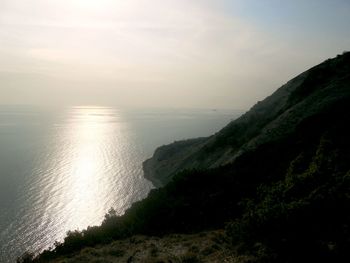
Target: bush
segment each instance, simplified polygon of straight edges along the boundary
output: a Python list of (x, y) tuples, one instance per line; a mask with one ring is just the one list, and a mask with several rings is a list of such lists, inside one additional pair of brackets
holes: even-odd
[(27, 251), (25, 252), (21, 255), (21, 256), (17, 258), (16, 262), (19, 263), (29, 263), (33, 261), (35, 255), (34, 254), (34, 253)]

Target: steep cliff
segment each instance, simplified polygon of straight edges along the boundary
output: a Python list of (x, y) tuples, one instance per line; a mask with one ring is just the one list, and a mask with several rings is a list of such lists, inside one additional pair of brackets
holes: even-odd
[(231, 163), (244, 152), (255, 149), (260, 145), (283, 138), (294, 132), (299, 123), (315, 114), (326, 110), (344, 97), (349, 96), (349, 80), (350, 54), (346, 53), (336, 58), (327, 60), (321, 64), (310, 69), (291, 80), (281, 87), (273, 94), (255, 105), (246, 113), (211, 137), (178, 142), (158, 148), (155, 152), (153, 157), (143, 163), (145, 177), (150, 180), (158, 187), (165, 185), (178, 173), (184, 170), (195, 169), (205, 169), (218, 167)]

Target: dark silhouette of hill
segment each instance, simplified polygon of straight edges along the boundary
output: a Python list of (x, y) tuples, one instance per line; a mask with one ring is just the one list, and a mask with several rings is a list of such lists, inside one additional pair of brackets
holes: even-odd
[(328, 108), (350, 92), (347, 85), (349, 70), (348, 53), (334, 59), (330, 59), (319, 65), (312, 68), (289, 81), (270, 96), (255, 105), (245, 114), (228, 125), (216, 134), (211, 137), (174, 143), (157, 149), (153, 157), (144, 163), (145, 177), (151, 180), (158, 186), (164, 185), (169, 182), (174, 175), (181, 171), (188, 169), (205, 169), (217, 167), (231, 163), (244, 152), (254, 149), (260, 145), (285, 137), (294, 132), (298, 124), (307, 118)]
[(305, 72), (287, 83), (269, 97), (253, 106), (251, 110), (216, 134), (211, 137), (180, 142), (159, 148), (151, 160), (144, 164), (146, 176), (164, 187), (152, 190), (146, 199), (136, 203), (122, 216), (116, 216), (113, 210), (109, 211), (100, 227), (90, 227), (82, 232), (70, 232), (62, 244), (57, 244), (53, 250), (42, 253), (35, 261), (42, 262), (74, 253), (85, 247), (109, 243), (113, 240), (125, 238), (137, 234), (164, 236), (173, 233), (193, 233), (205, 230), (226, 228), (226, 237), (233, 251), (239, 255), (251, 255), (253, 262), (349, 262), (350, 256), (347, 250), (350, 245), (350, 71), (350, 53), (344, 53)]

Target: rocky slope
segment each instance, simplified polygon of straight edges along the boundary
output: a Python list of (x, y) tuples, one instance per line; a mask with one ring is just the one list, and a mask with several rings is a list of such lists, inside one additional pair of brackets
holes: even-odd
[(291, 80), (281, 87), (273, 94), (255, 105), (246, 113), (211, 137), (178, 142), (158, 148), (151, 159), (145, 161), (143, 165), (145, 177), (153, 182), (156, 187), (165, 185), (179, 172), (189, 169), (205, 169), (218, 167), (231, 163), (244, 152), (252, 150), (263, 144), (283, 138), (294, 132), (298, 124), (317, 113), (324, 111), (343, 98), (349, 96), (349, 80), (350, 54), (346, 53), (334, 59), (329, 59), (323, 63), (310, 69)]

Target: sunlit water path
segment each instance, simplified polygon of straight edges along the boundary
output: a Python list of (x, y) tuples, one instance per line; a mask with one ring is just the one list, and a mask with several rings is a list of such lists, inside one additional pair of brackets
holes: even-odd
[(90, 225), (99, 225), (110, 207), (114, 207), (119, 214), (123, 213), (132, 203), (145, 197), (153, 185), (143, 178), (141, 162), (149, 157), (157, 146), (176, 140), (193, 137), (210, 135), (239, 114), (235, 111), (187, 110), (123, 110), (107, 107), (75, 107), (64, 109), (46, 110), (27, 107), (16, 107), (0, 106), (0, 258), (0, 262), (12, 262), (16, 256), (26, 250), (39, 251), (52, 245), (57, 240), (62, 240), (68, 230), (83, 229)]

